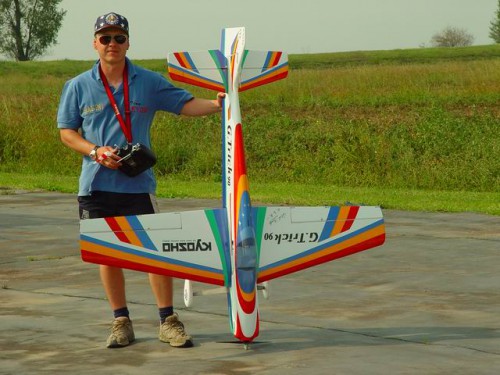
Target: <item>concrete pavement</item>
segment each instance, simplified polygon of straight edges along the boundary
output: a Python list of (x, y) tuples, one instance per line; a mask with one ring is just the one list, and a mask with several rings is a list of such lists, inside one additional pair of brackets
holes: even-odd
[[(241, 345), (231, 343), (225, 295), (196, 297), (193, 308), (185, 309), (182, 300), (182, 281), (176, 281), (176, 309), (195, 341), (193, 349), (175, 349), (157, 340), (158, 322), (156, 309), (146, 275), (126, 270), (128, 295), (137, 341), (125, 349), (106, 349), (105, 344), (112, 316), (100, 284), (97, 266), (82, 262), (79, 255), (77, 205), (75, 195), (43, 192), (10, 192), (0, 197), (0, 374), (262, 374), (499, 374), (500, 368), (500, 217), (469, 213), (458, 214), (411, 212), (384, 210), (387, 230), (386, 245), (272, 281), (269, 300), (261, 300), (261, 332), (257, 342), (246, 352)], [(220, 206), (219, 201), (159, 199), (162, 212)], [(207, 286), (194, 284), (200, 289)]]

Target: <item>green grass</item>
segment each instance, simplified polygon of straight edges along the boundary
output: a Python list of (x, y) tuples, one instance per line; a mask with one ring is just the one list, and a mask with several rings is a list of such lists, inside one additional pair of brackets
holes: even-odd
[[(349, 201), (380, 205), (389, 208), (484, 212), (498, 214), (500, 181), (500, 45), (459, 48), (438, 48), (303, 55), (290, 55), (290, 76), (285, 80), (242, 93), (241, 103), (248, 173), (251, 180), (254, 200), (270, 203), (303, 204), (331, 204)], [(81, 163), (79, 155), (61, 145), (55, 121), (61, 89), (66, 80), (90, 68), (94, 61), (2, 62), (0, 68), (0, 187), (13, 186), (75, 192)], [(220, 117), (184, 118), (158, 112), (153, 129), (153, 145), (158, 157), (156, 172), (159, 177), (159, 196), (169, 196), (218, 198), (221, 173), (221, 136)], [(165, 60), (140, 60), (137, 64), (165, 73)], [(215, 93), (181, 85), (200, 97), (214, 97)]]
[[(279, 205), (335, 205), (350, 204), (379, 205), (385, 209), (393, 209), (419, 211), (473, 212), (495, 215), (500, 215), (500, 192), (440, 191), (355, 187), (342, 187), (322, 185), (278, 182), (250, 182), (251, 193), (254, 204)], [(76, 194), (78, 177), (46, 175), (29, 175), (17, 173), (0, 173), (1, 188), (0, 193), (9, 194), (16, 190), (45, 190)], [(158, 183), (157, 196), (164, 198), (182, 198), (221, 199), (221, 183), (203, 180), (187, 180), (169, 177), (171, 178), (159, 178)]]

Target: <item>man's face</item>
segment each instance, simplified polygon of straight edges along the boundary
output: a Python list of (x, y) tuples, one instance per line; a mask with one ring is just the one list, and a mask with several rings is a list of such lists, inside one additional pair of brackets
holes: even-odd
[(93, 42), (94, 46), (98, 53), (101, 60), (110, 64), (120, 62), (124, 60), (127, 51), (129, 47), (129, 38), (121, 29), (108, 28), (96, 34)]

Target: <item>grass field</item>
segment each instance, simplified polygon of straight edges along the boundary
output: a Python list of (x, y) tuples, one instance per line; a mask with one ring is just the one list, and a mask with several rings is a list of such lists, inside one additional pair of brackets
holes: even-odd
[[(500, 45), (452, 49), (426, 49), (340, 53), (290, 56), (290, 74), (286, 80), (243, 93), (241, 100), (248, 168), (254, 199), (296, 204), (329, 204), (328, 196), (335, 196), (335, 202), (349, 201), (379, 204), (391, 208), (418, 209), (412, 202), (422, 201), (421, 209), (498, 213), (500, 179)], [(75, 191), (81, 158), (61, 145), (55, 121), (60, 92), (65, 81), (91, 67), (92, 61), (0, 62), (0, 186), (24, 184), (22, 176), (39, 177), (38, 189), (54, 176), (73, 181)], [(208, 191), (218, 192), (220, 177), (220, 118), (216, 116), (201, 118), (181, 118), (168, 114), (158, 113), (153, 131), (154, 147), (159, 159), (156, 170), (159, 177), (160, 193), (169, 196), (197, 196)], [(153, 70), (164, 72), (166, 63), (160, 59), (135, 62)], [(188, 192), (161, 190), (170, 180), (177, 185), (196, 186)], [(196, 96), (213, 97), (214, 93), (188, 87)], [(464, 197), (474, 203), (470, 208), (452, 204)], [(301, 194), (303, 190), (322, 191), (316, 203), (314, 194)], [(487, 208), (475, 209), (483, 199), (492, 200)], [(449, 200), (439, 193), (447, 192)], [(399, 202), (394, 201), (393, 196), (400, 196)], [(366, 198), (368, 190), (374, 193)]]

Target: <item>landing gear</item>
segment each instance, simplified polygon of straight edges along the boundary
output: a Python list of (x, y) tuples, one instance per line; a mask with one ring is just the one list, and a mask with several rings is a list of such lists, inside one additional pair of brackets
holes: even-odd
[(262, 294), (265, 300), (269, 299), (269, 282), (266, 281), (262, 283), (257, 285), (257, 289), (263, 292), (262, 293)]
[(191, 281), (186, 279), (184, 285), (184, 302), (186, 307), (191, 307), (193, 303), (194, 292), (193, 291), (192, 283)]

